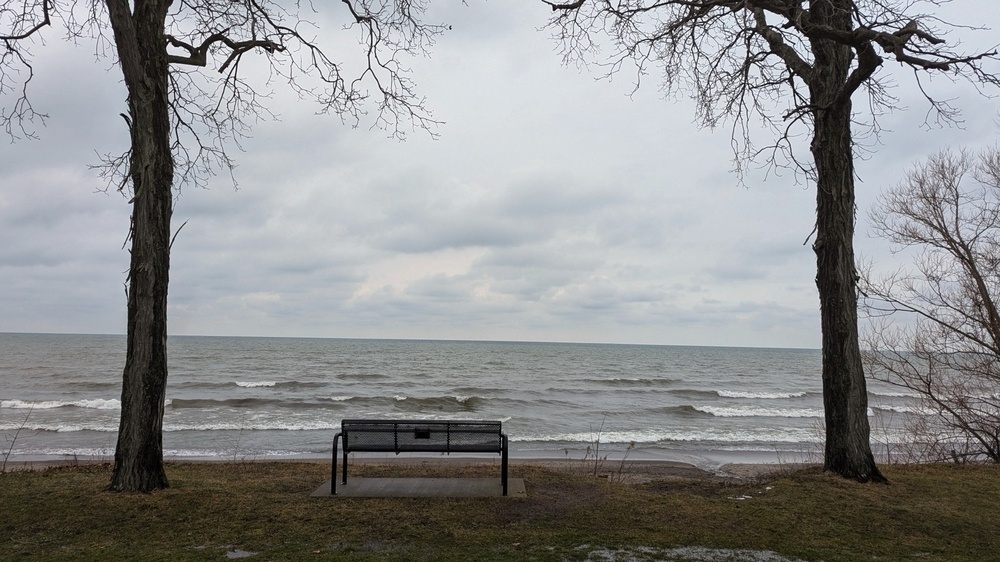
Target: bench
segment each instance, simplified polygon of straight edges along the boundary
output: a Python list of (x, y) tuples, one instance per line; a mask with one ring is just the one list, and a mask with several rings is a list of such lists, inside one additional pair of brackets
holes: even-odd
[(336, 495), (337, 477), (337, 459), (338, 441), (342, 440), (343, 462), (342, 484), (347, 485), (347, 464), (348, 452), (390, 452), (398, 454), (404, 452), (471, 453), (497, 453), (501, 455), (501, 483), (503, 495), (508, 495), (508, 437), (502, 432), (501, 421), (457, 420), (394, 420), (344, 419), (341, 424), (341, 431), (335, 434), (333, 442), (331, 495)]

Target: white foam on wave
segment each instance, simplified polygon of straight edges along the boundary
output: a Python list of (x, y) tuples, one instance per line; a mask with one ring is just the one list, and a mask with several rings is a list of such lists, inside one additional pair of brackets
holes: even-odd
[[(808, 443), (817, 441), (817, 435), (814, 430), (806, 428), (763, 428), (741, 429), (704, 428), (696, 430), (684, 430), (654, 429), (630, 432), (620, 432), (610, 431), (601, 433), (600, 438), (601, 443), (628, 443), (632, 442), (648, 444), (652, 443), (675, 442), (737, 442)], [(514, 441), (593, 443), (596, 436), (591, 433), (563, 433), (561, 434), (519, 435), (510, 439)]]
[(102, 460), (109, 461), (113, 460), (115, 450), (113, 446), (99, 448), (95, 447), (65, 448), (52, 447), (42, 448), (31, 448), (29, 444), (25, 449), (18, 450), (12, 457), (23, 457), (27, 456), (48, 457), (74, 458), (78, 460)]
[[(110, 462), (114, 459), (115, 449), (114, 444), (110, 444), (106, 447), (46, 447), (34, 448), (29, 445), (14, 452), (11, 456), (11, 460), (18, 460), (29, 458), (34, 460), (43, 459), (89, 460)], [(230, 452), (213, 449), (164, 449), (163, 454), (166, 459), (215, 459), (228, 460), (233, 456)], [(259, 460), (266, 458), (302, 456), (303, 452), (277, 449), (255, 452), (254, 459)]]
[(114, 432), (118, 431), (118, 419), (111, 420), (82, 423), (56, 423), (52, 424), (36, 423), (32, 423), (30, 420), (23, 425), (18, 423), (8, 424), (0, 424), (0, 432), (14, 432), (18, 431), (67, 433), (84, 431), (105, 432)]
[[(331, 430), (339, 428), (339, 420), (296, 420), (292, 421), (270, 418), (261, 419), (205, 422), (193, 422), (164, 420), (163, 432), (194, 431), (296, 431)], [(23, 427), (20, 423), (12, 423), (0, 424), (0, 432), (5, 433), (17, 431), (68, 433), (84, 431), (105, 432), (118, 432), (118, 418), (111, 419), (77, 422), (32, 423), (30, 419)]]
[(224, 421), (205, 423), (177, 422), (164, 422), (164, 432), (191, 431), (307, 431), (340, 429), (339, 420), (297, 420), (291, 421), (267, 417), (259, 419)]
[[(339, 420), (320, 418), (312, 419), (300, 416), (278, 417), (270, 415), (266, 412), (256, 412), (237, 418), (212, 417), (208, 419), (202, 416), (192, 417), (185, 412), (178, 415), (168, 409), (164, 422), (163, 431), (299, 431), (335, 429)], [(22, 418), (0, 422), (0, 434), (21, 431), (67, 433), (88, 431), (99, 432), (118, 432), (120, 409), (116, 401), (105, 401), (103, 405), (88, 401), (91, 408), (101, 407), (100, 413), (95, 410), (85, 416), (75, 415), (70, 419), (48, 415), (30, 416), (25, 423)], [(63, 407), (75, 405), (69, 402), (61, 402), (57, 404), (49, 404), (50, 407)], [(165, 404), (170, 405), (172, 400), (167, 400)]]
[(237, 381), (234, 383), (238, 386), (246, 388), (273, 387), (277, 385), (277, 381), (253, 381), (247, 382), (241, 381)]
[(806, 392), (757, 392), (735, 391), (721, 390), (717, 392), (720, 397), (727, 398), (765, 399), (786, 399), (806, 396)]
[(348, 401), (353, 399), (355, 397), (348, 395), (339, 395), (337, 396), (333, 396), (329, 397), (329, 400), (337, 402)]
[[(95, 399), (72, 401), (28, 401), (27, 400), (6, 400), (0, 401), (0, 408), (21, 409), (32, 409), (41, 410), (71, 407), (101, 410), (120, 410), (121, 406), (120, 400), (116, 399)], [(172, 399), (165, 399), (165, 406), (170, 406), (172, 403)]]
[(772, 408), (749, 406), (712, 406), (698, 405), (693, 407), (695, 410), (710, 414), (717, 417), (769, 417), (802, 418), (823, 417), (824, 413), (820, 410), (811, 408)]
[(72, 401), (34, 401), (18, 400), (6, 400), (0, 401), (0, 408), (21, 409), (38, 409), (38, 410), (68, 407), (73, 407), (104, 410), (111, 410), (120, 409), (121, 405), (120, 400), (116, 399), (96, 399)]
[(874, 409), (885, 411), (908, 414), (931, 415), (936, 415), (938, 411), (930, 407), (919, 405), (875, 405)]
[(890, 391), (875, 390), (870, 393), (877, 396), (903, 398), (919, 398), (918, 394), (914, 392)]

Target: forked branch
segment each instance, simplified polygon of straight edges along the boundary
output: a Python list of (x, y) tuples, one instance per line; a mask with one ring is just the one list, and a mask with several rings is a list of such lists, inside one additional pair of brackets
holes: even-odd
[(230, 50), (230, 54), (218, 70), (220, 73), (224, 72), (231, 64), (245, 53), (254, 49), (259, 48), (270, 54), (287, 50), (284, 46), (270, 40), (257, 40), (235, 41), (231, 39), (222, 32), (218, 32), (209, 36), (197, 47), (169, 35), (166, 36), (169, 44), (174, 47), (181, 48), (188, 52), (188, 56), (167, 55), (168, 62), (172, 63), (203, 67), (207, 66), (207, 54), (213, 45), (219, 43), (225, 44)]

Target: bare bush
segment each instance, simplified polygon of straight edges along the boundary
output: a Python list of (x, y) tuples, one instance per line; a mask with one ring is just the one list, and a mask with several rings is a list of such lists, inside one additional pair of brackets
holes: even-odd
[(9, 458), (13, 454), (14, 448), (23, 431), (27, 428), (27, 423), (35, 406), (33, 402), (25, 414), (23, 419), (12, 436), (5, 436), (8, 444), (6, 451), (2, 451), (2, 459), (0, 459), (0, 474), (6, 473)]

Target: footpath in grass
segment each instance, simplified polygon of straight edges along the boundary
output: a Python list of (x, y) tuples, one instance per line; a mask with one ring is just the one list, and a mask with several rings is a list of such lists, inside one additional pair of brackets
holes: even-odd
[[(329, 464), (262, 462), (246, 464), (190, 463), (168, 465), (171, 488), (151, 494), (118, 494), (105, 491), (110, 473), (109, 466), (87, 466), (0, 474), (0, 560), (221, 560), (238, 555), (250, 560), (805, 560), (990, 560), (1000, 553), (997, 512), (1000, 502), (1000, 466), (915, 465), (883, 467), (892, 485), (859, 484), (813, 470), (744, 482), (703, 479), (667, 479), (635, 484), (618, 483), (558, 468), (517, 465), (511, 476), (526, 479), (527, 499), (482, 498), (478, 499), (410, 498), (406, 499), (310, 498), (309, 494), (329, 476)], [(495, 467), (450, 465), (402, 471), (396, 466), (358, 465), (357, 476), (495, 476)]]

